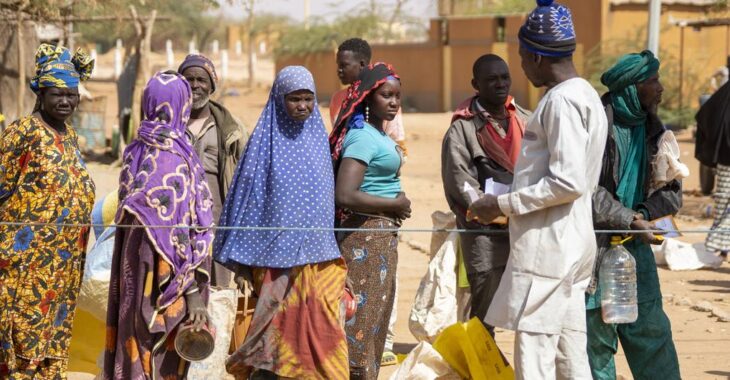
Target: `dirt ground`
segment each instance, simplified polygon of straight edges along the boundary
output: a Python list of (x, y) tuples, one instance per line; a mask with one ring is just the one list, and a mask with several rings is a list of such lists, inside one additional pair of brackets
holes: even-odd
[[(723, 323), (709, 313), (692, 310), (685, 298), (695, 304), (700, 301), (708, 301), (730, 313), (730, 263), (724, 263), (720, 269), (676, 272), (663, 268), (659, 269), (665, 309), (671, 319), (673, 334), (679, 356), (683, 379), (730, 379), (730, 364), (728, 360), (730, 347), (730, 323)], [(404, 114), (409, 156), (402, 178), (404, 189), (412, 202), (414, 216), (405, 223), (405, 228), (431, 228), (431, 213), (438, 210), (448, 210), (443, 194), (440, 172), (440, 153), (441, 139), (449, 124), (450, 114)], [(408, 329), (408, 316), (421, 278), (427, 267), (427, 255), (410, 247), (412, 242), (427, 247), (430, 240), (429, 233), (404, 233), (399, 248), (399, 273), (398, 318), (396, 326), (396, 352), (407, 353), (417, 342)], [(685, 206), (677, 220), (680, 228), (708, 228), (712, 220), (705, 218), (705, 209), (713, 203), (709, 197), (697, 197), (692, 190), (698, 189), (697, 164), (693, 157), (694, 146), (689, 131), (678, 135), (683, 154), (682, 158), (692, 171), (692, 175), (684, 184), (686, 193)], [(239, 95), (226, 97), (222, 100), (230, 110), (245, 122), (250, 133), (268, 97), (268, 90), (261, 88), (250, 91), (242, 88), (228, 87)], [(96, 182), (99, 196), (112, 191), (116, 186), (118, 169), (105, 163), (110, 161), (89, 162), (89, 169)], [(96, 95), (109, 95), (107, 123), (114, 123), (113, 116), (116, 112), (116, 92), (112, 84), (105, 83), (91, 83), (88, 88)], [(497, 343), (508, 359), (513, 359), (513, 333), (497, 330)], [(624, 357), (620, 352), (617, 356), (618, 373), (628, 379), (632, 379)], [(693, 242), (704, 241), (705, 235), (687, 234), (681, 239)], [(380, 379), (388, 379), (396, 367), (386, 367), (381, 370)]]

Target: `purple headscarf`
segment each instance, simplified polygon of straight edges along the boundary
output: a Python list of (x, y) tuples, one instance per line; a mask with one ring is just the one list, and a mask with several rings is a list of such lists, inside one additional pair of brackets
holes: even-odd
[(210, 229), (212, 222), (212, 198), (200, 161), (186, 137), (185, 133), (192, 103), (190, 85), (181, 75), (174, 73), (158, 73), (148, 82), (143, 95), (143, 108), (144, 118), (138, 131), (138, 137), (124, 151), (119, 193), (120, 205), (116, 222), (121, 222), (124, 212), (131, 213), (147, 226), (202, 226), (196, 229), (180, 228), (145, 228), (157, 252), (171, 266), (173, 273), (157, 302), (158, 309), (164, 309), (184, 293), (193, 284), (196, 270), (208, 275), (200, 266), (209, 258), (213, 235)]

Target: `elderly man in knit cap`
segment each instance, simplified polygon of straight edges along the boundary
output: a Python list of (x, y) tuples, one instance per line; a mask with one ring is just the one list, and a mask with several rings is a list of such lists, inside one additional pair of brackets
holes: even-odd
[(591, 197), (598, 181), (607, 132), (606, 116), (598, 94), (588, 82), (578, 76), (572, 60), (576, 44), (571, 12), (567, 7), (548, 0), (538, 0), (538, 6), (528, 17), (519, 34), (522, 67), (528, 79), (537, 87), (547, 87), (547, 92), (528, 121), (515, 167), (512, 192), (499, 196), (485, 195), (471, 205), (470, 210), (485, 224), (501, 215), (509, 216), (510, 254), (502, 279), (487, 314), (486, 323), (515, 331), (514, 363), (516, 379), (592, 379), (586, 351), (585, 291), (590, 281), (597, 248), (593, 230)]
[[(213, 211), (214, 221), (218, 220), (221, 214), (223, 205), (239, 159), (243, 152), (248, 136), (243, 124), (236, 118), (222, 105), (210, 99), (211, 95), (215, 92), (218, 79), (213, 63), (203, 55), (192, 54), (187, 56), (178, 69), (178, 73), (184, 76), (190, 84), (193, 97), (192, 109), (187, 132), (200, 159), (206, 172), (206, 176), (213, 198)], [(231, 283), (231, 272), (223, 266), (216, 263), (212, 268), (211, 285), (219, 287), (228, 287)]]
[[(656, 228), (648, 221), (679, 212), (682, 202), (681, 183), (676, 179), (649, 195), (646, 184), (652, 167), (650, 161), (658, 152), (660, 138), (666, 129), (656, 115), (663, 91), (658, 74), (659, 62), (649, 50), (636, 54), (625, 55), (600, 78), (610, 91), (601, 98), (606, 106), (609, 129), (599, 186), (593, 198), (595, 228), (614, 230), (650, 230)], [(659, 242), (651, 232), (636, 235), (624, 245), (635, 258), (637, 267), (638, 319), (632, 324), (605, 324), (602, 318), (600, 285), (594, 280), (586, 297), (589, 360), (594, 380), (616, 379), (614, 356), (620, 341), (634, 379), (656, 379), (671, 380), (680, 378), (679, 366), (669, 320), (662, 308), (662, 298), (655, 260), (649, 244)], [(599, 248), (608, 248), (610, 243), (610, 235), (598, 235)], [(602, 257), (599, 253), (597, 270)]]

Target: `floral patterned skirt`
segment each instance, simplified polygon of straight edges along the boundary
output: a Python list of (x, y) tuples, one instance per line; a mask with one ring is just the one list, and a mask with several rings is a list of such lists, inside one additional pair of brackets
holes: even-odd
[[(347, 262), (348, 272), (359, 307), (354, 317), (347, 321), (345, 327), (348, 343), (351, 379), (377, 379), (391, 313), (394, 306), (395, 278), (398, 258), (397, 251), (398, 240), (396, 232), (356, 232), (341, 233), (339, 241), (340, 249)], [(341, 224), (341, 228), (384, 229), (398, 228), (395, 222), (388, 219), (357, 214), (351, 214)]]
[(80, 288), (88, 228), (62, 227), (21, 227), (1, 226), (0, 231), (0, 372), (0, 379), (65, 379), (68, 362), (68, 352), (77, 298)]

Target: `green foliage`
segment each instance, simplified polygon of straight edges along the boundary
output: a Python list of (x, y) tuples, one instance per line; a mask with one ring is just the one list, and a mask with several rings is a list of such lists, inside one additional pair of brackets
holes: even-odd
[(256, 14), (254, 19), (253, 34), (256, 35), (270, 33), (287, 29), (292, 25), (292, 19), (285, 15), (266, 13)]
[[(706, 81), (701, 80), (696, 68), (705, 65), (697, 58), (691, 58), (685, 55), (684, 60), (683, 92), (685, 97), (680, 97), (680, 90), (679, 49), (675, 46), (664, 46), (660, 51), (659, 56), (661, 61), (660, 74), (660, 79), (664, 89), (662, 103), (659, 107), (659, 115), (663, 123), (682, 128), (689, 126), (694, 122), (696, 96), (704, 90)], [(600, 81), (601, 75), (617, 62), (622, 55), (633, 52), (639, 52), (645, 49), (644, 30), (637, 30), (634, 36), (623, 40), (605, 41), (586, 54), (585, 69), (585, 76), (598, 91), (601, 95), (609, 90)]]
[[(22, 8), (23, 12), (29, 17), (34, 20), (43, 20), (57, 18), (67, 11), (68, 0), (0, 0), (0, 11), (7, 12), (16, 12)], [(93, 0), (85, 0), (89, 3), (93, 3)]]
[(171, 18), (167, 20), (159, 20), (155, 22), (152, 38), (152, 46), (156, 48), (162, 47), (167, 39), (171, 39), (176, 46), (187, 46), (187, 42), (195, 35), (198, 39), (199, 45), (204, 45), (208, 39), (217, 34), (222, 35), (223, 24), (215, 17), (206, 15), (207, 11), (216, 8), (219, 4), (214, 0), (138, 0), (134, 1), (122, 0), (107, 0), (94, 3), (88, 2), (82, 3), (74, 9), (74, 14), (82, 17), (105, 16), (118, 16), (121, 20), (105, 22), (78, 23), (76, 30), (82, 33), (81, 41), (97, 44), (103, 52), (113, 47), (116, 39), (121, 38), (126, 41), (135, 35), (133, 23), (120, 18), (131, 16), (130, 5), (134, 5), (137, 12), (141, 17), (146, 17), (153, 9), (157, 10), (157, 15)]
[(340, 18), (335, 22), (330, 24), (319, 22), (315, 23), (308, 29), (301, 25), (292, 27), (284, 31), (275, 50), (275, 55), (279, 57), (305, 54), (318, 51), (333, 50), (344, 40), (352, 36), (357, 36), (367, 39), (373, 39), (376, 35), (379, 20), (376, 16), (370, 15), (363, 16), (349, 16)]
[(453, 0), (455, 3), (455, 10), (457, 14), (466, 15), (488, 15), (501, 14), (526, 13), (534, 9), (536, 4), (534, 0), (488, 0), (477, 3), (472, 0)]

